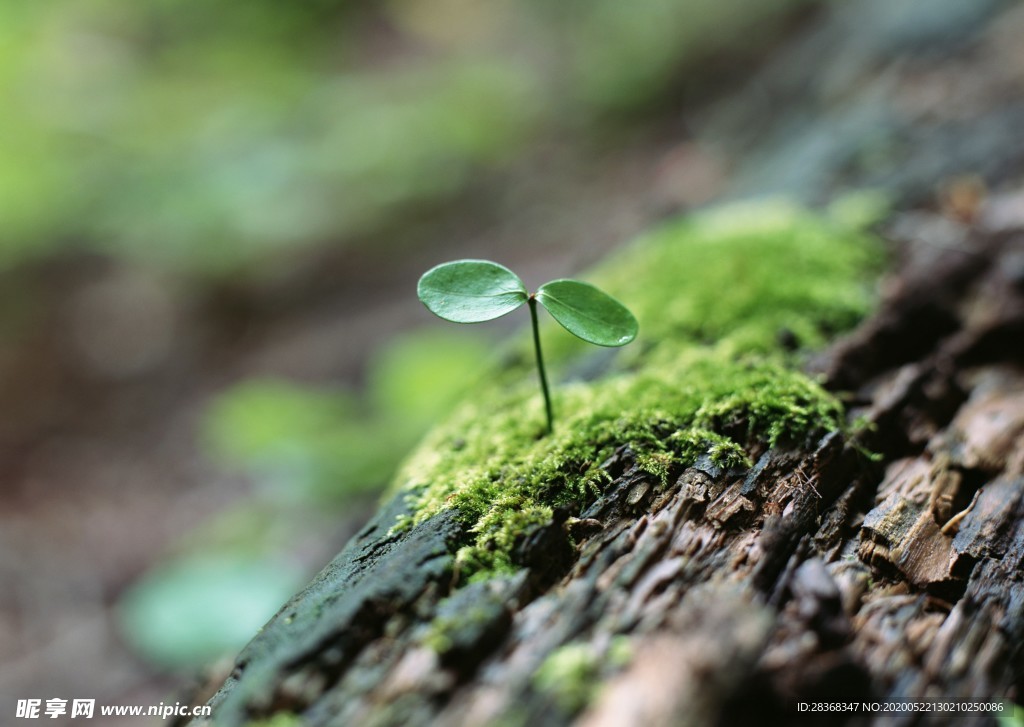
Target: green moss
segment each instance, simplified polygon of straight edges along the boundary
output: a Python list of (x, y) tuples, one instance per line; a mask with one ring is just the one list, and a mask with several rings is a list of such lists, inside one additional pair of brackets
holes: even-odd
[(996, 716), (999, 727), (1024, 727), (1024, 707), (1005, 699), (999, 706), (999, 711)]
[(538, 690), (553, 697), (560, 707), (567, 712), (574, 713), (586, 706), (592, 699), (597, 688), (600, 664), (597, 655), (589, 643), (571, 643), (554, 650), (544, 661), (534, 675), (534, 685)]
[(618, 636), (611, 640), (603, 654), (591, 643), (575, 642), (561, 646), (550, 653), (533, 676), (533, 685), (536, 690), (552, 697), (557, 705), (567, 713), (573, 714), (585, 708), (595, 697), (600, 687), (603, 668), (614, 670), (626, 665), (631, 657), (628, 637)]
[(629, 638), (623, 635), (617, 635), (611, 639), (606, 656), (606, 661), (612, 669), (618, 669), (623, 668), (631, 662), (633, 657), (633, 649)]
[(460, 626), (461, 620), (456, 617), (436, 617), (431, 623), (427, 632), (422, 640), (423, 645), (440, 654), (442, 654), (450, 650), (452, 646), (452, 632)]
[[(610, 478), (600, 465), (624, 444), (634, 452), (640, 467), (662, 482), (704, 454), (721, 467), (749, 466), (748, 448), (761, 444), (798, 443), (815, 434), (845, 426), (839, 401), (798, 370), (803, 350), (822, 344), (831, 333), (852, 326), (872, 305), (871, 283), (882, 256), (876, 239), (783, 203), (732, 206), (673, 222), (621, 252), (588, 278), (614, 294), (636, 313), (641, 329), (637, 343), (619, 351), (594, 353), (550, 326), (541, 333), (553, 371), (587, 375), (587, 382), (571, 378), (555, 388), (556, 431), (542, 437), (544, 416), (526, 337), (486, 382), (429, 435), (400, 472), (397, 485), (414, 501), (414, 513), (405, 524), (421, 521), (446, 508), (457, 508), (474, 539), (457, 554), (462, 573), (484, 576), (515, 569), (515, 544), (529, 528), (550, 522), (555, 507), (578, 511), (595, 498)], [(795, 342), (796, 351), (784, 349), (779, 340)]]
[(632, 650), (629, 638), (618, 634), (608, 642), (606, 648), (602, 649), (590, 642), (572, 642), (553, 650), (545, 659), (533, 675), (533, 685), (535, 689), (553, 698), (559, 708), (570, 714), (578, 712), (587, 706), (597, 694), (603, 677), (626, 666), (632, 658)]
[(506, 584), (501, 584), (498, 579), (492, 579), (484, 583), (476, 583), (459, 590), (439, 603), (434, 617), (421, 639), (421, 643), (442, 655), (455, 651), (471, 651), (482, 641), (502, 630), (502, 623), (507, 623), (508, 617), (507, 605), (508, 595)]
[(600, 282), (631, 307), (641, 323), (641, 333), (648, 342), (671, 342), (668, 349), (691, 342), (722, 345), (731, 353), (777, 351), (779, 331), (789, 330), (803, 346), (820, 346), (828, 333), (851, 326), (870, 310), (873, 298), (867, 276), (881, 263), (879, 242), (856, 230), (825, 218), (816, 217), (784, 202), (737, 203), (677, 220), (648, 235), (607, 262)]
[(455, 644), (457, 634), (478, 624), (487, 624), (494, 616), (492, 609), (484, 607), (476, 607), (470, 606), (467, 610), (457, 613), (446, 613), (435, 617), (431, 622), (422, 640), (423, 644), (438, 653), (443, 654), (451, 650)]

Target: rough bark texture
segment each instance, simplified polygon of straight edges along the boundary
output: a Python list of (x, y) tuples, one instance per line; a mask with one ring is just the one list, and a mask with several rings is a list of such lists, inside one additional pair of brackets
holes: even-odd
[[(832, 386), (852, 393), (851, 407), (876, 425), (867, 445), (883, 457), (872, 464), (837, 433), (826, 435), (812, 451), (767, 450), (743, 476), (700, 465), (685, 470), (665, 489), (637, 470), (627, 449), (605, 464), (616, 482), (570, 527), (578, 547), (570, 548), (565, 523), (553, 523), (524, 542), (519, 576), (464, 587), (438, 611), (452, 581), (450, 545), (461, 536), (454, 518), (443, 514), (400, 536), (386, 534), (402, 504), (387, 507), (308, 588), (294, 598), (240, 656), (234, 675), (214, 699), (216, 725), (233, 725), (282, 711), (300, 713), (312, 725), (488, 724), (496, 720), (537, 724), (736, 724), (765, 719), (891, 724), (945, 724), (951, 715), (935, 712), (878, 715), (797, 713), (797, 702), (923, 700), (990, 702), (1020, 696), (1024, 637), (1024, 399), (1024, 201), (1005, 198), (970, 228), (931, 216), (904, 217), (892, 232), (921, 232), (936, 224), (958, 239), (952, 248), (910, 243), (880, 312), (815, 362)], [(538, 677), (551, 654), (568, 643), (582, 655), (553, 688)], [(443, 644), (428, 646), (427, 623), (447, 614), (454, 625)], [(629, 653), (620, 665), (610, 654), (616, 635), (629, 636)], [(988, 723), (992, 715), (957, 714), (958, 723)]]
[[(901, 214), (885, 230), (902, 256), (875, 315), (812, 362), (833, 390), (847, 393), (851, 416), (865, 416), (874, 429), (860, 444), (831, 432), (807, 451), (764, 450), (748, 472), (723, 471), (705, 462), (674, 474), (665, 488), (640, 471), (626, 448), (604, 465), (615, 480), (587, 511), (534, 532), (520, 548), (521, 573), (453, 591), (452, 547), (463, 535), (455, 518), (445, 513), (397, 536), (387, 534), (403, 503), (392, 502), (303, 593), (298, 594), (242, 653), (233, 674), (213, 699), (215, 725), (227, 727), (289, 711), (311, 725), (560, 725), (811, 723), (838, 724), (992, 724), (992, 713), (799, 713), (798, 702), (990, 702), (1024, 698), (1024, 197), (1004, 196), (984, 202), (964, 188), (953, 189), (945, 211)], [(764, 83), (794, 76), (792, 66), (835, 35), (849, 17), (841, 12), (765, 72)], [(805, 107), (823, 87), (840, 99), (882, 52), (872, 45), (845, 76), (819, 72), (819, 84), (798, 94)], [(939, 130), (970, 135), (969, 113), (911, 136), (920, 158), (948, 160)], [(937, 180), (924, 168), (910, 164), (886, 166), (893, 186), (913, 202)], [(887, 79), (885, 92), (898, 97), (923, 71), (919, 49), (911, 45)], [(800, 182), (820, 189), (872, 175), (836, 161), (829, 172)], [(976, 147), (972, 162), (998, 166), (997, 180), (1019, 174), (1020, 165), (1001, 151)], [(1001, 3), (964, 4), (960, 38), (972, 36)], [(990, 62), (985, 47), (964, 41), (952, 53), (954, 68)], [(1021, 118), (1020, 105), (1004, 104), (986, 118), (996, 130), (979, 134), (988, 140), (1006, 140), (1001, 120)], [(448, 623), (443, 639), (436, 639), (431, 624)], [(718, 118), (738, 118), (726, 103)]]

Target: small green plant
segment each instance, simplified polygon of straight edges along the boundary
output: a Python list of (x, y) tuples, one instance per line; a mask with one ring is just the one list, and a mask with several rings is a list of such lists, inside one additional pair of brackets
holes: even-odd
[(590, 284), (568, 279), (555, 280), (544, 284), (534, 293), (529, 293), (520, 278), (504, 266), (486, 260), (458, 260), (438, 265), (425, 273), (418, 282), (418, 296), (429, 310), (442, 319), (458, 323), (474, 323), (492, 320), (512, 312), (526, 303), (530, 309), (534, 344), (549, 433), (553, 430), (552, 404), (541, 349), (537, 311), (538, 302), (568, 331), (583, 340), (600, 346), (617, 347), (630, 343), (637, 336), (638, 324), (632, 313), (618, 301)]

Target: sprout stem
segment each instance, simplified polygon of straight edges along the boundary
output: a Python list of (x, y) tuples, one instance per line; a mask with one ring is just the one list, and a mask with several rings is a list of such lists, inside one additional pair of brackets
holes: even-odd
[(537, 303), (534, 295), (530, 295), (528, 301), (531, 317), (535, 350), (541, 386), (544, 398), (547, 421), (547, 434), (553, 433), (553, 418), (552, 407), (544, 364), (541, 349), (537, 311)]

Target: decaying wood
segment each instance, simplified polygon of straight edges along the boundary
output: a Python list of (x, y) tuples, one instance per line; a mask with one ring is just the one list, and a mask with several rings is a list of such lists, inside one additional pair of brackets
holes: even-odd
[[(851, 409), (871, 421), (875, 431), (862, 445), (882, 455), (874, 464), (838, 433), (827, 434), (810, 451), (766, 450), (749, 471), (724, 471), (702, 460), (662, 486), (640, 471), (627, 448), (604, 465), (615, 480), (585, 512), (561, 516), (522, 543), (520, 574), (453, 590), (451, 547), (464, 535), (453, 516), (442, 514), (404, 534), (387, 535), (402, 502), (387, 507), (307, 589), (294, 598), (240, 656), (234, 673), (213, 700), (215, 725), (227, 726), (289, 710), (313, 725), (479, 725), (492, 723), (609, 725), (742, 724), (771, 720), (863, 724), (947, 724), (948, 713), (799, 713), (798, 702), (979, 701), (1020, 700), (1024, 670), (1024, 372), (1024, 223), (1003, 217), (959, 229), (962, 245), (954, 250), (910, 242), (879, 313), (812, 363), (834, 390), (849, 392)], [(551, 654), (569, 643), (593, 656), (586, 679), (601, 684), (579, 712), (537, 684), (538, 670)], [(461, 623), (443, 647), (425, 645), (427, 625), (439, 615)], [(902, 219), (890, 233), (913, 230), (917, 236), (947, 219), (915, 216)], [(624, 665), (610, 658), (614, 640), (625, 636), (631, 653)], [(991, 714), (957, 714), (957, 724), (990, 723)]]

